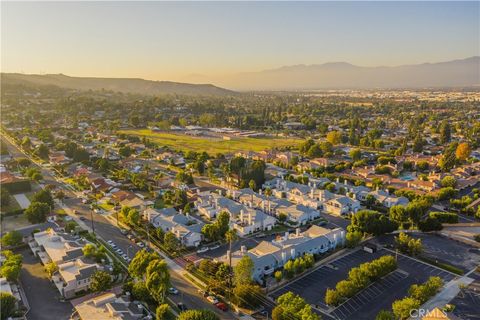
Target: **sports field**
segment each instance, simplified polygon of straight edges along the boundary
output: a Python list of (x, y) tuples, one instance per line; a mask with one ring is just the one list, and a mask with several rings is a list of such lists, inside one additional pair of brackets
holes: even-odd
[(182, 134), (173, 133), (155, 132), (148, 129), (138, 129), (134, 130), (122, 130), (118, 132), (147, 138), (161, 146), (167, 146), (173, 149), (186, 151), (191, 150), (199, 152), (205, 151), (210, 154), (223, 153), (232, 153), (240, 151), (260, 151), (277, 147), (284, 147), (289, 146), (296, 147), (301, 143), (301, 139), (271, 138), (258, 138), (236, 137), (231, 140), (225, 140), (218, 138), (194, 137)]

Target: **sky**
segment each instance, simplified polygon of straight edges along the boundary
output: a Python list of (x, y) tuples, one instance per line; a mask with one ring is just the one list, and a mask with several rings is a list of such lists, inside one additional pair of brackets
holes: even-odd
[(62, 73), (73, 76), (138, 77), (154, 80), (179, 80), (197, 75), (223, 75), (277, 68), (285, 65), (314, 64), (343, 61), (362, 66), (389, 66), (446, 61), (480, 55), (480, 2), (235, 2), (1, 2), (1, 72), (46, 73)]

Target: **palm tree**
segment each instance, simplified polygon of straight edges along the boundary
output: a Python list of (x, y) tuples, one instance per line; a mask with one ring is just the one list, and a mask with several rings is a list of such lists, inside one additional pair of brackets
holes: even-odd
[(232, 243), (236, 241), (239, 238), (235, 229), (230, 229), (225, 233), (225, 237), (226, 239), (229, 243), (229, 257), (228, 255), (229, 263), (229, 268), (230, 266), (228, 283), (229, 285), (229, 296), (231, 291), (232, 277), (232, 265), (231, 261), (232, 253)]

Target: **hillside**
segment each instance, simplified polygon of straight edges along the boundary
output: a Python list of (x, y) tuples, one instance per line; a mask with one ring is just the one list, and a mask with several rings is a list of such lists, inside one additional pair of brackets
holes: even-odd
[(109, 90), (117, 92), (145, 94), (149, 95), (170, 94), (197, 95), (211, 95), (222, 96), (235, 94), (235, 92), (208, 84), (194, 84), (165, 81), (153, 81), (136, 78), (104, 78), (82, 77), (72, 77), (61, 74), (51, 74), (41, 75), (29, 74), (7, 73), (2, 73), (1, 78), (2, 84), (12, 84), (31, 83), (37, 85), (53, 85), (63, 88), (67, 88), (79, 90)]

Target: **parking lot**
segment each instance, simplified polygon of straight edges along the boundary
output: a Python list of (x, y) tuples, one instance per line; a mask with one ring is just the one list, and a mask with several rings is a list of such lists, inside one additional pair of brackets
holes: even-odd
[(462, 319), (475, 320), (480, 320), (480, 281), (475, 281), (469, 285), (466, 289), (462, 290), (450, 303), (456, 307), (453, 311), (454, 314)]
[(403, 255), (397, 255), (398, 269), (360, 292), (334, 309), (331, 308), (324, 303), (324, 298), (327, 288), (334, 288), (336, 283), (347, 278), (349, 270), (361, 264), (378, 258), (385, 255), (396, 255), (384, 248), (372, 254), (368, 253), (362, 250), (358, 250), (343, 256), (329, 264), (320, 267), (303, 277), (271, 293), (270, 296), (275, 299), (286, 292), (291, 291), (301, 296), (318, 310), (337, 319), (374, 319), (377, 313), (383, 309), (390, 309), (392, 302), (407, 295), (409, 287), (413, 284), (425, 282), (430, 276), (439, 276), (446, 282), (452, 280), (455, 275), (441, 269)]
[[(423, 247), (423, 255), (436, 260), (453, 265), (467, 272), (473, 269), (480, 263), (480, 252), (478, 249), (457, 241), (440, 235), (432, 234), (416, 234), (412, 233), (411, 236), (421, 239)], [(379, 243), (386, 245), (392, 245), (394, 242), (393, 235), (387, 235), (378, 238)]]

